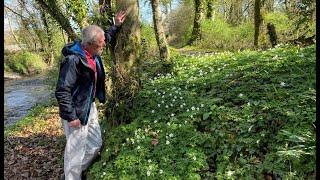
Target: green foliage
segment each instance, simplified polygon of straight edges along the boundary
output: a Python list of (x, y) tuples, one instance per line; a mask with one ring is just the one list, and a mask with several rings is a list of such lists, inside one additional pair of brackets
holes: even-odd
[(166, 19), (167, 19), (168, 34), (170, 34), (170, 35), (167, 39), (169, 44), (175, 47), (182, 47), (186, 45), (191, 36), (193, 24), (194, 12), (194, 7), (189, 5), (186, 1), (177, 8), (177, 9), (173, 10)]
[(73, 17), (72, 17), (74, 21), (78, 23), (80, 27), (83, 26), (82, 22), (86, 17), (87, 19), (88, 13), (88, 6), (85, 0), (67, 0), (66, 3), (67, 9), (73, 13)]
[(315, 45), (301, 49), (294, 47), (282, 47), (262, 52), (248, 51), (237, 53), (224, 52), (217, 54), (213, 57), (207, 56), (196, 57), (176, 56), (173, 60), (174, 64), (172, 73), (159, 74), (152, 78), (143, 79), (144, 88), (138, 95), (135, 100), (132, 123), (112, 128), (106, 125), (108, 120), (104, 120), (104, 138), (105, 148), (102, 153), (102, 159), (93, 165), (88, 176), (93, 179), (263, 179), (264, 175), (271, 174), (282, 179), (301, 179), (312, 178), (315, 171), (315, 129), (313, 124), (315, 120)]
[(13, 71), (21, 74), (28, 75), (36, 73), (40, 73), (46, 68), (46, 64), (43, 62), (42, 57), (35, 53), (24, 51), (14, 54), (12, 57), (8, 57), (7, 64)]
[(141, 51), (143, 60), (147, 60), (151, 58), (151, 57), (155, 57), (159, 56), (159, 49), (156, 40), (155, 33), (153, 27), (147, 24), (142, 24), (141, 27), (142, 47), (142, 51)]
[(254, 30), (253, 24), (251, 22), (247, 22), (243, 23), (238, 26), (232, 26), (227, 23), (224, 19), (217, 16), (214, 20), (204, 20), (201, 25), (202, 29), (202, 40), (197, 45), (201, 48), (207, 48), (224, 50), (228, 49), (231, 50), (248, 48), (252, 47), (252, 45)]
[(293, 21), (289, 19), (288, 15), (285, 13), (277, 11), (273, 12), (270, 12), (263, 16), (265, 27), (263, 27), (263, 32), (261, 35), (265, 41), (261, 43), (269, 44), (269, 38), (267, 34), (266, 25), (266, 24), (271, 23), (275, 25), (277, 35), (278, 39), (278, 42), (283, 42), (289, 39), (290, 39), (289, 33), (290, 34), (292, 34), (293, 28)]

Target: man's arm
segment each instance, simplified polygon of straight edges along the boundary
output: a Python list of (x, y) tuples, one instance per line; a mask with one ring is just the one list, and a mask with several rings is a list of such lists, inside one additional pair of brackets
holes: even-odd
[(60, 117), (70, 122), (71, 121), (79, 119), (76, 115), (75, 107), (72, 101), (71, 89), (72, 90), (76, 83), (77, 77), (77, 71), (75, 59), (70, 57), (67, 57), (63, 63), (61, 65), (60, 69), (59, 76), (56, 88), (55, 95), (58, 102), (59, 106)]
[(112, 45), (114, 45), (115, 41), (116, 34), (119, 30), (124, 21), (125, 21), (126, 17), (126, 13), (123, 11), (118, 12), (115, 16), (115, 25), (111, 26), (108, 30), (105, 31), (105, 39), (106, 43), (108, 43)]

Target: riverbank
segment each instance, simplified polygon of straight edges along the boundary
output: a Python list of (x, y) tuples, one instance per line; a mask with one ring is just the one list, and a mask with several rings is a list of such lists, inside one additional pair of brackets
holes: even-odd
[(63, 154), (65, 141), (58, 113), (58, 108), (52, 101), (50, 104), (44, 105), (39, 105), (35, 107), (29, 112), (27, 116), (15, 124), (5, 128), (4, 149), (5, 154), (4, 159), (4, 175), (5, 179), (27, 179), (31, 178), (44, 179), (56, 179), (63, 173)]
[(4, 85), (4, 124), (5, 126), (14, 124), (21, 119), (25, 117), (30, 109), (36, 105), (43, 104), (47, 104), (49, 99), (53, 94), (53, 90), (51, 90), (49, 86), (46, 82), (46, 76), (42, 74), (43, 75), (39, 75), (28, 77), (20, 77), (20, 79), (9, 80), (5, 80)]

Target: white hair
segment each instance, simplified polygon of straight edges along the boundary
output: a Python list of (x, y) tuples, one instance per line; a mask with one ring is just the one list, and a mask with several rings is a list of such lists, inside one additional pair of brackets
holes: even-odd
[(80, 42), (84, 45), (87, 45), (91, 43), (96, 42), (98, 40), (98, 36), (99, 34), (103, 34), (104, 36), (104, 32), (102, 28), (96, 25), (88, 25), (90, 26), (86, 26), (82, 31), (81, 34), (82, 38), (82, 42)]

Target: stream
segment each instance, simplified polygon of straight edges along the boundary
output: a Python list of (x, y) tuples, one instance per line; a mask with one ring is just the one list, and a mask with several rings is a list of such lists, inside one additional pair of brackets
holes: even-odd
[(47, 102), (50, 96), (54, 92), (48, 88), (50, 87), (44, 83), (45, 77), (40, 75), (37, 76), (18, 79), (5, 79), (4, 86), (4, 125), (6, 126), (14, 124), (22, 118), (26, 116), (31, 108), (38, 104)]

